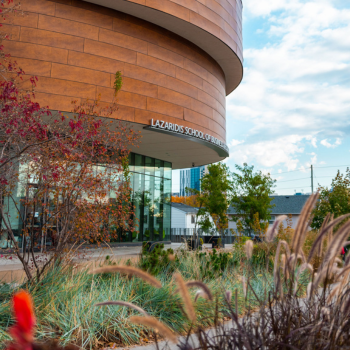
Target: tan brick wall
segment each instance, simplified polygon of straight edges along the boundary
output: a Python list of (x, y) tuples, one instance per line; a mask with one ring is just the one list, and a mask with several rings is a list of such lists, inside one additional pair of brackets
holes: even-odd
[[(38, 102), (53, 109), (64, 111), (72, 111), (71, 101), (88, 98), (96, 98), (100, 94), (104, 103), (112, 100), (114, 75), (119, 69), (123, 76), (123, 86), (118, 98), (120, 108), (115, 118), (146, 124), (153, 118), (181, 124), (207, 132), (225, 141), (226, 135), (225, 104), (225, 78), (222, 69), (211, 57), (195, 45), (164, 29), (134, 17), (109, 9), (78, 0), (21, 0), (22, 8), (26, 13), (24, 17), (18, 16), (10, 19), (11, 25), (4, 26), (1, 30), (12, 34), (11, 40), (4, 43), (5, 50), (14, 57), (27, 74), (35, 75), (39, 78), (36, 95)], [(207, 29), (232, 46), (241, 49), (241, 35), (240, 0), (201, 0), (178, 0), (174, 1), (142, 0), (136, 2), (177, 15), (202, 27), (208, 25)]]

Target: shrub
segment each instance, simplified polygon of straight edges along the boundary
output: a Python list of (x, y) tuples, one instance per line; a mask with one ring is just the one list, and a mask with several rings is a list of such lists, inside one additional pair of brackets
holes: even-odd
[(138, 265), (141, 269), (146, 271), (153, 275), (158, 275), (162, 271), (166, 270), (171, 264), (173, 267), (169, 272), (174, 272), (174, 264), (170, 259), (170, 255), (174, 255), (174, 251), (170, 248), (164, 251), (164, 244), (155, 244), (153, 250), (149, 250), (147, 242), (144, 242), (142, 248), (141, 256)]
[(217, 275), (222, 276), (223, 271), (229, 267), (233, 267), (238, 264), (233, 260), (233, 254), (226, 252), (220, 252), (218, 253), (216, 249), (213, 249), (212, 252), (206, 253), (205, 252), (201, 253), (197, 253), (200, 261), (200, 265), (201, 277), (203, 279), (213, 279)]

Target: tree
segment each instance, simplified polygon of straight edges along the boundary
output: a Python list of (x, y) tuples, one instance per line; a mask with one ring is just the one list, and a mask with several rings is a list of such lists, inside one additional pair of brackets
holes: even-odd
[[(198, 194), (193, 194), (189, 196), (173, 196), (171, 197), (171, 201), (175, 203), (180, 203), (188, 205), (194, 207), (199, 207), (198, 196)], [(194, 191), (191, 189), (188, 190), (192, 191), (191, 194)]]
[(189, 190), (198, 195), (199, 209), (197, 213), (197, 219), (200, 218), (198, 223), (201, 228), (206, 229), (210, 228), (212, 225), (210, 218), (211, 216), (214, 220), (215, 227), (220, 231), (226, 227), (227, 221), (227, 212), (230, 202), (232, 187), (232, 183), (229, 170), (226, 164), (222, 163), (215, 164), (208, 165), (208, 172), (203, 177), (201, 181), (201, 191)]
[(276, 180), (271, 179), (270, 174), (265, 175), (260, 171), (254, 173), (254, 166), (248, 166), (245, 162), (242, 167), (236, 164), (236, 169), (241, 173), (233, 173), (233, 194), (231, 204), (237, 214), (232, 220), (237, 222), (239, 219), (244, 229), (251, 233), (257, 225), (258, 220), (260, 228), (264, 231), (267, 229), (272, 207), (271, 203), (272, 199), (271, 197)]
[(311, 228), (316, 229), (320, 229), (324, 220), (328, 213), (334, 214), (334, 219), (342, 215), (350, 213), (350, 169), (347, 167), (345, 175), (341, 174), (339, 169), (336, 176), (332, 181), (330, 188), (319, 186), (318, 190), (319, 194), (319, 198), (315, 208), (313, 212), (313, 220), (311, 224)]
[[(132, 203), (128, 159), (131, 145), (137, 143), (139, 136), (132, 128), (120, 121), (111, 121), (111, 115), (117, 111), (116, 99), (106, 107), (100, 107), (99, 101), (84, 101), (79, 104), (75, 103), (71, 116), (65, 116), (60, 113), (53, 115), (48, 108), (43, 108), (37, 103), (32, 101), (35, 92), (19, 90), (26, 82), (35, 90), (36, 77), (30, 77), (27, 81), (24, 72), (6, 56), (7, 65), (3, 67), (3, 78), (0, 82), (0, 108), (1, 112), (0, 129), (0, 214), (2, 234), (7, 234), (15, 253), (21, 262), (29, 281), (35, 275), (39, 279), (46, 267), (53, 261), (60, 261), (69, 245), (86, 241), (102, 242), (133, 231), (134, 221), (134, 208)], [(116, 73), (115, 94), (121, 86), (120, 74)], [(38, 250), (47, 254), (43, 255), (35, 254)], [(18, 76), (22, 80), (18, 85)], [(20, 246), (19, 237), (23, 238)]]

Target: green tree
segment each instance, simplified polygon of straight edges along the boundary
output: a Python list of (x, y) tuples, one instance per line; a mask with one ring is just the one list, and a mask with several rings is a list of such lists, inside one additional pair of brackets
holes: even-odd
[(319, 229), (322, 225), (324, 219), (328, 213), (334, 214), (334, 219), (342, 215), (350, 212), (350, 169), (347, 168), (345, 175), (341, 174), (339, 169), (336, 176), (332, 181), (331, 188), (324, 187), (320, 186), (318, 189), (319, 193), (319, 199), (315, 208), (313, 212), (313, 220), (310, 228)]
[(230, 201), (232, 189), (232, 181), (230, 177), (230, 173), (228, 167), (222, 163), (215, 164), (208, 165), (208, 172), (203, 177), (201, 181), (201, 191), (189, 189), (189, 191), (198, 196), (199, 209), (196, 216), (196, 226), (197, 224), (203, 229), (207, 229), (212, 227), (212, 222), (209, 217), (213, 217), (215, 225), (218, 230), (225, 228), (227, 224), (227, 210), (230, 204)]
[(233, 183), (233, 192), (231, 204), (237, 214), (232, 220), (236, 222), (240, 220), (241, 223), (244, 229), (251, 233), (253, 233), (257, 218), (260, 222), (260, 226), (263, 230), (268, 227), (268, 223), (273, 205), (271, 205), (273, 190), (274, 189), (276, 180), (272, 179), (269, 174), (265, 175), (260, 171), (254, 173), (254, 166), (248, 166), (245, 162), (242, 167), (236, 164), (236, 168), (240, 173), (232, 173)]

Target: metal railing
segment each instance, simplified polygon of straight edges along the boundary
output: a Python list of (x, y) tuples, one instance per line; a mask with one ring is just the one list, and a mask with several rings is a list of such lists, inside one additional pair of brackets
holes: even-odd
[[(183, 243), (192, 238), (195, 232), (195, 229), (183, 228), (171, 228), (170, 233), (170, 238), (171, 242), (178, 243)], [(211, 243), (213, 237), (222, 237), (218, 230), (205, 231), (198, 228), (198, 237), (202, 239), (204, 243)], [(236, 240), (238, 233), (235, 231), (232, 232), (232, 230), (226, 229), (223, 233), (222, 239), (225, 244), (233, 244)]]

